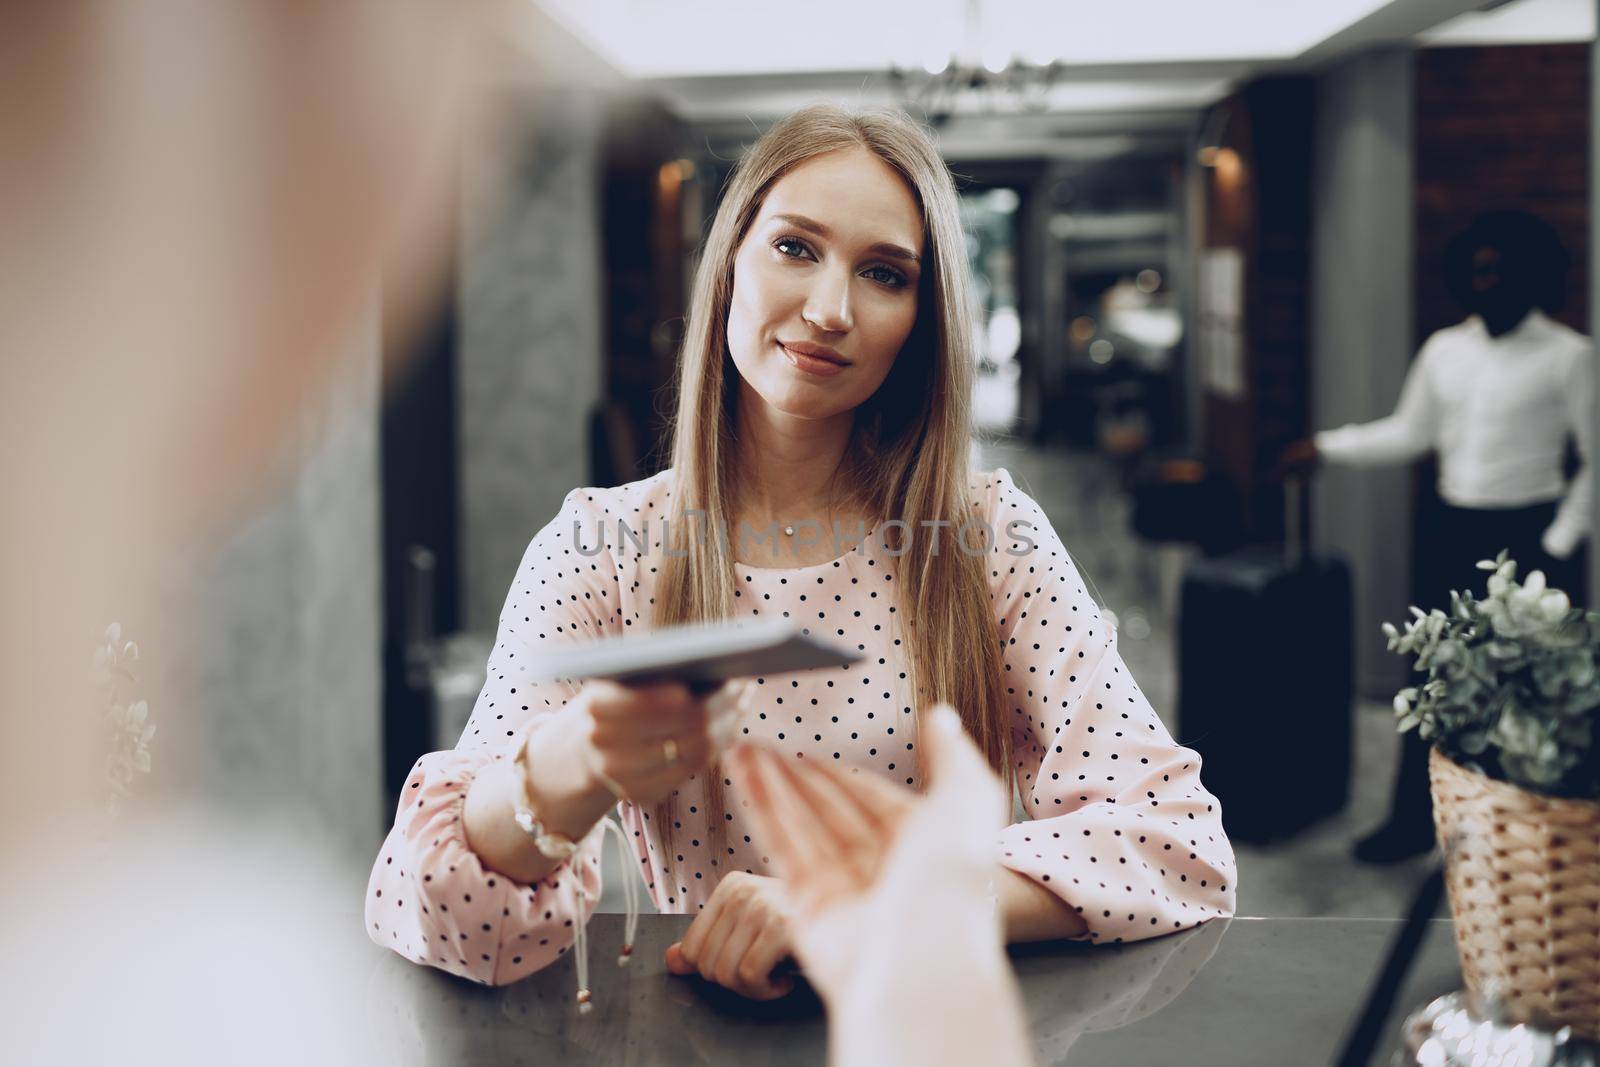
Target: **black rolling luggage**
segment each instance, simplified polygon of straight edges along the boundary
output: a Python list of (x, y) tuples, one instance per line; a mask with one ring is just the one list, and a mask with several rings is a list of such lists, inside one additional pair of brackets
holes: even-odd
[(1286, 486), (1289, 519), (1285, 550), (1249, 549), (1193, 563), (1183, 579), (1178, 625), (1179, 740), (1202, 754), (1204, 785), (1221, 800), (1225, 828), (1236, 841), (1259, 842), (1285, 837), (1343, 808), (1348, 798), (1351, 759), (1353, 679), (1352, 594), (1348, 566), (1341, 560), (1315, 556), (1304, 548), (1309, 506), (1304, 486)]

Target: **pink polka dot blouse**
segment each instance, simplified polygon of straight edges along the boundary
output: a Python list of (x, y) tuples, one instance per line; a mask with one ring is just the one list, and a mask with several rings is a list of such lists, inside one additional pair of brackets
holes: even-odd
[[(1013, 709), (1017, 778), (1027, 819), (1000, 832), (996, 860), (1060, 895), (1088, 924), (1087, 941), (1120, 942), (1173, 932), (1233, 912), (1235, 867), (1216, 799), (1201, 785), (1199, 755), (1173, 741), (1121, 661), (1114, 636), (1041, 509), (1001, 470), (978, 476), (973, 489), (997, 537), (987, 553), (990, 593), (1000, 636), (1006, 692)], [(457, 748), (419, 758), (404, 785), (394, 823), (373, 868), (364, 909), (369, 936), (406, 957), (487, 984), (504, 984), (529, 975), (565, 953), (599, 898), (601, 834), (538, 884), (524, 885), (485, 869), (466, 842), (461, 808), (476, 770), (510, 756), (531, 724), (565, 705), (578, 690), (571, 682), (531, 682), (532, 662), (553, 643), (622, 634), (649, 624), (660, 554), (652, 538), (618, 539), (617, 520), (657, 535), (672, 494), (670, 471), (618, 488), (573, 490), (556, 518), (532, 539), (508, 594), (482, 692)], [(899, 631), (893, 558), (869, 537), (865, 549), (813, 567), (774, 569), (736, 565), (736, 617), (787, 617), (815, 634), (856, 647), (864, 657), (852, 666), (756, 679), (755, 702), (742, 724), (742, 736), (784, 753), (876, 773), (914, 787), (919, 781), (915, 723)], [(703, 906), (724, 872), (771, 873), (731, 788), (724, 843), (714, 846), (704, 812), (682, 798), (672, 857), (648, 812), (623, 803), (619, 812), (653, 903), (662, 912), (692, 912)]]

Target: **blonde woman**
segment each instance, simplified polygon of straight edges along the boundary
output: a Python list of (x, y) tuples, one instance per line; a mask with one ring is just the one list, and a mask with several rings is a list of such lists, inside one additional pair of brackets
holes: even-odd
[(754, 145), (731, 179), (701, 257), (682, 355), (672, 468), (621, 488), (578, 488), (530, 545), (509, 591), (483, 691), (458, 748), (419, 759), (373, 872), (366, 905), (369, 935), (408, 958), (486, 983), (510, 983), (548, 965), (571, 945), (599, 895), (598, 822), (615, 804), (656, 908), (697, 917), (664, 962), (758, 999), (783, 995), (789, 984), (772, 971), (793, 949), (789, 903), (707, 728), (716, 704), (679, 688), (535, 682), (532, 661), (563, 643), (690, 621), (782, 617), (862, 653), (853, 666), (751, 681), (736, 740), (920, 788), (919, 710), (948, 702), (989, 764), (1017, 787), (1030, 819), (1001, 830), (992, 857), (992, 905), (1008, 940), (1066, 938), (1105, 943), (1167, 934), (1233, 911), (1235, 866), (1216, 800), (1200, 785), (1198, 756), (1173, 742), (1120, 660), (1114, 638), (1048, 521), (1005, 472), (970, 472), (971, 287), (952, 178), (924, 131), (899, 115), (812, 107), (783, 120)]

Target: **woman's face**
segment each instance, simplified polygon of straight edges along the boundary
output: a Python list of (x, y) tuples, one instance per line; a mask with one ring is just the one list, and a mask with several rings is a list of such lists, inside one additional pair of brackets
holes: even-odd
[(736, 255), (727, 333), (730, 352), (745, 385), (773, 408), (796, 418), (824, 419), (852, 411), (870, 397), (883, 382), (915, 322), (923, 245), (923, 221), (911, 189), (899, 173), (865, 148), (851, 148), (820, 155), (794, 168), (771, 187)]

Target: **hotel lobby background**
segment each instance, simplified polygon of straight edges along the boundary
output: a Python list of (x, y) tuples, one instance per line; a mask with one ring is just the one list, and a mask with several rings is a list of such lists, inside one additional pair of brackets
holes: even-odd
[[(1420, 335), (1446, 313), (1427, 286), (1438, 234), (1470, 213), (1477, 190), (1551, 217), (1580, 263), (1587, 255), (1590, 128), (1589, 37), (1532, 44), (1440, 33), (1437, 4), (1386, 4), (1386, 12), (1434, 11), (1289, 64), (1286, 96), (1260, 92), (1263, 71), (1238, 62), (1134, 70), (1163, 92), (1210, 86), (1193, 100), (1129, 109), (945, 122), (939, 138), (966, 184), (983, 257), (993, 359), (980, 370), (981, 464), (1006, 466), (1039, 501), (1121, 625), (1122, 648), (1137, 679), (1176, 732), (1173, 612), (1177, 580), (1193, 550), (1130, 537), (1129, 447), (1193, 456), (1241, 482), (1255, 534), (1270, 542), (1283, 507), (1268, 486), (1268, 459), (1284, 437), (1390, 412)], [(460, 703), (524, 545), (571, 488), (646, 471), (695, 249), (731, 159), (785, 101), (830, 96), (861, 102), (863, 80), (813, 76), (632, 79), (557, 19), (535, 16), (483, 78), (500, 106), (461, 146), (456, 278), (406, 374), (394, 374), (381, 299), (375, 299), (351, 419), (331, 430), (308, 418), (285, 493), (247, 521), (196, 583), (208, 626), (173, 669), (208, 708), (206, 749), (219, 754), (204, 786), (223, 804), (249, 805), (289, 785), (313, 798), (330, 828), (363, 852), (375, 847), (392, 816), (397, 777), (441, 737), (428, 711), (433, 692), (407, 684), (407, 644), (438, 634), (431, 667)], [(1350, 561), (1355, 582), (1355, 750), (1349, 807), (1275, 847), (1241, 846), (1240, 915), (1400, 916), (1423, 862), (1374, 869), (1350, 860), (1348, 846), (1383, 817), (1398, 747), (1386, 698), (1405, 681), (1404, 663), (1384, 650), (1379, 622), (1403, 618), (1410, 591), (1410, 518), (1424, 473), (1328, 470), (1316, 482), (1313, 544)], [(1218, 402), (1197, 352), (1201, 252), (1223, 236), (1217, 205), (1235, 211), (1236, 237), (1286, 273), (1252, 298), (1275, 348), (1246, 349), (1245, 380), (1259, 395), (1291, 398), (1266, 414)], [(1274, 121), (1305, 126), (1295, 157), (1260, 161), (1299, 186), (1288, 201), (1216, 194), (1217, 169), (1199, 163), (1200, 150), (1235, 147), (1246, 166), (1261, 147), (1242, 138)], [(1589, 277), (1578, 271), (1565, 317), (1586, 330)], [(1003, 218), (1014, 220), (1012, 245), (990, 241)], [(1237, 416), (1227, 433), (1206, 430), (1220, 415)], [(1137, 335), (1107, 330), (1114, 316)], [(1160, 278), (1138, 288), (1146, 265)]]

